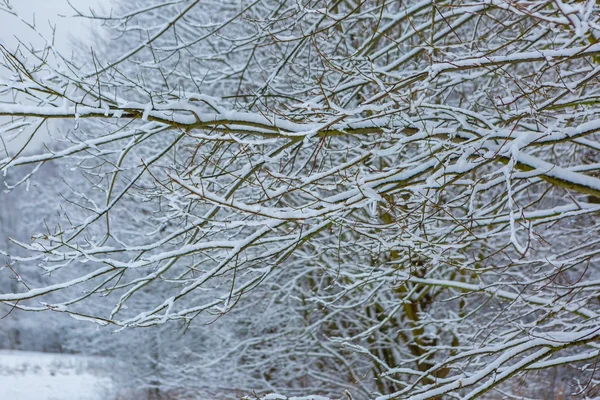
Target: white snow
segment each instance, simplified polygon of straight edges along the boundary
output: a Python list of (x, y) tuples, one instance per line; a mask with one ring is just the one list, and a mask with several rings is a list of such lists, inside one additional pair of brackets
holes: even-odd
[(274, 394), (269, 394), (261, 398), (261, 400), (331, 400), (329, 398), (317, 395), (312, 395), (300, 397), (286, 397), (282, 395), (273, 393)]
[(88, 357), (73, 355), (31, 352), (0, 350), (0, 399), (5, 400), (110, 400), (114, 389), (112, 381), (107, 372), (110, 367), (110, 360), (104, 358)]

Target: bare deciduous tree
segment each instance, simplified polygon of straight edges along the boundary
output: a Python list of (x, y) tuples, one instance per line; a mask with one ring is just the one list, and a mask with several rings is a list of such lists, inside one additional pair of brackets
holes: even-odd
[(543, 370), (575, 368), (573, 394), (596, 396), (595, 366), (599, 355), (597, 215), (600, 207), (598, 94), (600, 66), (598, 6), (595, 1), (326, 1), (152, 1), (119, 2), (113, 15), (77, 15), (105, 21), (113, 35), (108, 48), (66, 60), (52, 48), (3, 50), (3, 66), (13, 74), (0, 87), (12, 101), (0, 104), (0, 116), (10, 117), (1, 134), (17, 131), (32, 140), (46, 120), (72, 120), (69, 132), (35, 155), (10, 154), (0, 162), (0, 170), (18, 175), (20, 183), (35, 178), (35, 170), (16, 167), (59, 162), (76, 171), (63, 201), (66, 212), (30, 243), (20, 243), (30, 255), (14, 258), (14, 269), (36, 263), (54, 282), (0, 295), (0, 302), (25, 310), (51, 310), (123, 329), (158, 325), (173, 321), (184, 326), (199, 320), (207, 324), (230, 312), (238, 368), (253, 377), (248, 391), (339, 396), (345, 391), (354, 398), (401, 399), (474, 398), (494, 389), (506, 396), (523, 396), (541, 389), (527, 380), (545, 383)]

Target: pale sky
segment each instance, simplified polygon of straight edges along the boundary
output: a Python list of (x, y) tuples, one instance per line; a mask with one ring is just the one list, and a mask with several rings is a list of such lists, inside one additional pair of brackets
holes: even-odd
[[(72, 37), (83, 41), (91, 37), (93, 21), (83, 18), (72, 18), (76, 13), (69, 5), (67, 0), (9, 0), (10, 7), (20, 16), (18, 18), (2, 10), (5, 0), (0, 0), (0, 43), (12, 51), (18, 44), (17, 38), (28, 45), (32, 44), (38, 48), (43, 48), (45, 41), (40, 35), (45, 36), (47, 40), (52, 40), (52, 32), (51, 25), (55, 25), (55, 48), (68, 58), (73, 44)], [(71, 4), (81, 11), (89, 14), (90, 6), (102, 15), (108, 14), (112, 0), (71, 0)], [(0, 133), (10, 155), (19, 150), (27, 140), (27, 132), (23, 132), (16, 137), (10, 133), (3, 133), (0, 126)], [(44, 128), (37, 133), (34, 139), (27, 148), (30, 151), (40, 148), (49, 138), (47, 130)], [(0, 159), (6, 155), (4, 147), (0, 141)], [(38, 33), (26, 25), (23, 21), (34, 24)], [(9, 120), (6, 118), (0, 118), (0, 125)], [(11, 101), (4, 99), (0, 97), (0, 101)]]
[[(68, 52), (70, 44), (69, 37), (85, 38), (90, 32), (90, 21), (82, 18), (69, 18), (76, 14), (65, 0), (9, 0), (10, 4), (23, 20), (29, 23), (35, 22), (37, 29), (50, 40), (51, 34), (50, 23), (56, 25), (56, 45), (59, 50)], [(32, 29), (28, 27), (17, 18), (0, 10), (0, 42), (11, 49), (17, 42), (15, 37), (19, 37), (22, 41), (35, 44), (42, 44), (43, 40)], [(80, 10), (86, 12), (91, 7), (98, 11), (110, 8), (111, 0), (71, 0), (71, 4)]]

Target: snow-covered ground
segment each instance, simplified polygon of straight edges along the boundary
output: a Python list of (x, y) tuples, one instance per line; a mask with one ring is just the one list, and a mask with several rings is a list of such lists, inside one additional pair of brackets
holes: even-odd
[(0, 350), (0, 400), (110, 400), (114, 398), (114, 391), (113, 382), (110, 376), (111, 360), (97, 357), (85, 357), (73, 355)]

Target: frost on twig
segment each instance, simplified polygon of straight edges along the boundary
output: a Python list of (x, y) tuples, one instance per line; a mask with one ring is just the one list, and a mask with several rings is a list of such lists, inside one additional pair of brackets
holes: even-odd
[[(600, 194), (599, 123), (600, 24), (597, 2), (591, 1), (368, 1), (302, 2), (282, 0), (221, 2), (137, 0), (121, 2), (111, 15), (85, 15), (103, 21), (112, 35), (93, 55), (78, 53), (71, 61), (50, 49), (3, 49), (0, 114), (0, 137), (39, 138), (38, 128), (50, 122), (51, 139), (33, 153), (19, 148), (0, 157), (5, 188), (14, 192), (30, 181), (32, 216), (46, 209), (53, 212), (32, 219), (28, 240), (13, 238), (8, 280), (16, 275), (33, 284), (2, 289), (0, 301), (15, 309), (61, 313), (123, 333), (139, 327), (155, 333), (172, 326), (191, 335), (216, 331), (190, 343), (189, 354), (165, 362), (175, 384), (163, 390), (180, 393), (200, 386), (218, 398), (273, 393), (261, 399), (429, 399), (489, 396), (544, 398), (557, 368), (589, 396), (596, 396), (600, 243), (597, 239)], [(196, 382), (203, 373), (218, 383)]]

